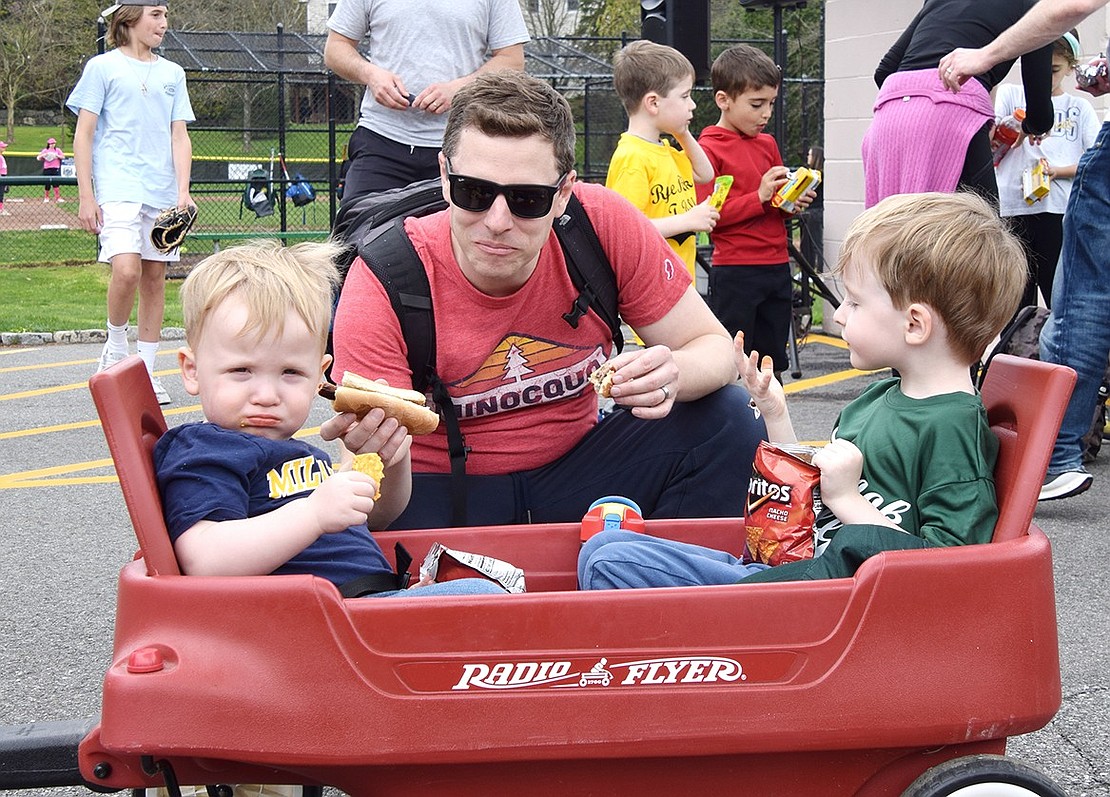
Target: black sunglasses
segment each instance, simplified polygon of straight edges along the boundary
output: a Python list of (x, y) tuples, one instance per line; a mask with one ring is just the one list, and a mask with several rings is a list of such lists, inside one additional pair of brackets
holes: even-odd
[(504, 196), (509, 211), (516, 217), (527, 219), (542, 218), (550, 212), (555, 197), (569, 176), (569, 172), (563, 174), (555, 186), (530, 184), (505, 185), (477, 178), (453, 173), (449, 157), (446, 161), (451, 203), (462, 209), (473, 212), (484, 212), (490, 208), (498, 195)]

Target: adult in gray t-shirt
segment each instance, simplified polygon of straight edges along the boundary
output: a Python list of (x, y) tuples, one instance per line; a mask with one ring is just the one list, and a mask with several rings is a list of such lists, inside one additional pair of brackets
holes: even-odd
[[(324, 55), (326, 65), (341, 77), (366, 86), (357, 127), (348, 147), (349, 165), (343, 199), (347, 201), (367, 193), (403, 186), (439, 174), (438, 157), (447, 113), (455, 92), (481, 71), (524, 68), (523, 44), (530, 38), (517, 0), (371, 0), (340, 0), (328, 22), (329, 32)], [(358, 49), (365, 38), (367, 57)]]

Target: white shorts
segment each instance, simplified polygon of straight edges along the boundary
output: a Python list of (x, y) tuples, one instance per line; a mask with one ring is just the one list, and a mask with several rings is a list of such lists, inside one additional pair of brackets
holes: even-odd
[(150, 235), (155, 219), (162, 210), (136, 202), (109, 202), (101, 205), (103, 223), (99, 238), (99, 262), (111, 262), (112, 257), (120, 254), (137, 253), (144, 260), (168, 262), (177, 262), (179, 258), (178, 250), (174, 249), (168, 254), (161, 253), (152, 244)]

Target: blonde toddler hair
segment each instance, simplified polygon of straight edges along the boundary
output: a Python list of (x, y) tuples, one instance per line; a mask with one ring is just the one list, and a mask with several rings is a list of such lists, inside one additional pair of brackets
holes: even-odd
[(288, 308), (293, 308), (319, 342), (321, 353), (325, 349), (331, 318), (333, 291), (340, 281), (335, 259), (343, 248), (335, 243), (301, 243), (287, 247), (274, 240), (259, 240), (225, 249), (206, 258), (194, 268), (181, 286), (180, 296), (188, 344), (195, 348), (202, 335), (204, 326), (212, 311), (231, 295), (241, 296), (248, 306), (249, 318), (241, 334), (254, 334), (259, 340), (271, 334), (281, 334)]

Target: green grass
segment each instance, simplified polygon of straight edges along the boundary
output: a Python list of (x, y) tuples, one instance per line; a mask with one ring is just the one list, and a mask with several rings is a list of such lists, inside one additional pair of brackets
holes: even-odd
[[(95, 262), (97, 255), (97, 247), (96, 238), (91, 234), (78, 230), (37, 230), (5, 231), (3, 235), (3, 243), (0, 247), (0, 266), (7, 266), (29, 264), (70, 264)], [(6, 305), (8, 301), (8, 295), (3, 293)]]
[[(35, 126), (15, 125), (13, 133), (13, 140), (8, 141), (11, 150), (5, 154), (10, 155), (13, 151), (38, 153), (46, 144), (46, 140), (51, 137), (56, 139), (59, 147), (63, 149), (67, 155), (72, 155), (72, 139), (73, 129), (70, 125), (48, 126)], [(0, 137), (7, 141), (7, 124), (0, 124)]]
[[(249, 149), (244, 151), (242, 131), (230, 130), (190, 130), (195, 160), (212, 157), (238, 162), (248, 160), (263, 162), (268, 167), (271, 148), (277, 152), (279, 142), (276, 132), (259, 132), (252, 135)], [(309, 126), (289, 123), (286, 135), (287, 163), (291, 170), (300, 162), (327, 162), (328, 132), (317, 125)], [(73, 155), (72, 141), (74, 117), (67, 116), (67, 123), (59, 126), (15, 126), (8, 156), (15, 153), (36, 153), (44, 147), (47, 139), (53, 136), (68, 157)], [(0, 139), (7, 140), (7, 125), (0, 122)], [(350, 132), (342, 129), (338, 135), (340, 142), (345, 143)], [(280, 166), (275, 159), (275, 175), (280, 171)]]
[[(80, 265), (29, 267), (0, 266), (0, 294), (4, 299), (0, 306), (0, 332), (48, 332), (73, 329), (100, 329), (105, 323), (107, 286), (110, 271), (106, 263)], [(178, 298), (179, 281), (169, 280), (166, 285), (166, 309), (164, 327), (179, 327), (183, 325)], [(5, 247), (9, 235), (5, 232)], [(132, 324), (137, 323), (133, 315)]]

